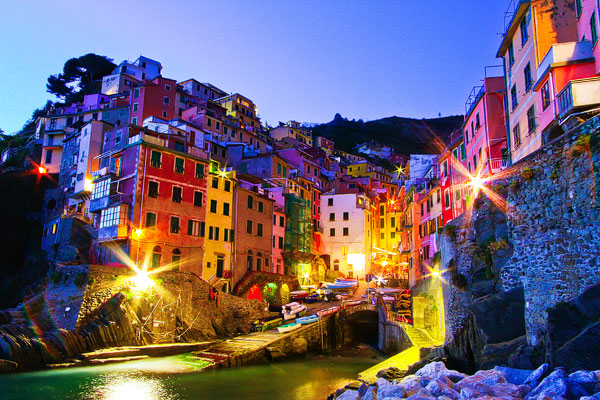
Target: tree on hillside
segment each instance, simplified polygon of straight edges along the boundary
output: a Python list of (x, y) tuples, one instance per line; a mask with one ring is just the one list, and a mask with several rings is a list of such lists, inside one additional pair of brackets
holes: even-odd
[(75, 58), (71, 58), (65, 62), (62, 73), (49, 76), (46, 85), (48, 92), (69, 103), (82, 100), (85, 94), (93, 93), (99, 90), (102, 77), (111, 73), (116, 66), (109, 58), (91, 53)]

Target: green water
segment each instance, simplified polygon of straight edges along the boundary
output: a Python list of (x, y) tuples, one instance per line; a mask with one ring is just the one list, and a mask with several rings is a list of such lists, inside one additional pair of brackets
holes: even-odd
[(130, 400), (163, 399), (262, 399), (296, 399), (300, 400), (325, 399), (329, 394), (357, 377), (358, 373), (377, 363), (375, 359), (337, 357), (326, 357), (322, 356), (300, 360), (275, 362), (268, 364), (244, 366), (240, 368), (218, 369), (199, 371), (204, 365), (189, 355), (183, 355), (120, 363), (116, 364), (4, 375), (0, 375), (0, 399), (7, 400), (91, 399)]

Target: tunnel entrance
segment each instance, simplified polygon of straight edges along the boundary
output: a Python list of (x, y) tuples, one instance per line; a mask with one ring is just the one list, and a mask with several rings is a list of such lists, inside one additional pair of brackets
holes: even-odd
[(351, 331), (355, 342), (364, 343), (376, 348), (379, 346), (379, 323), (378, 314), (376, 311), (368, 310), (361, 310), (349, 316), (347, 322)]

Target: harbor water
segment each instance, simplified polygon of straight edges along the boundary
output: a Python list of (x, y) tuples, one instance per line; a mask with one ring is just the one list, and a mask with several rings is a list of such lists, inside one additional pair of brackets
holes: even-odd
[(301, 399), (324, 399), (335, 390), (356, 379), (358, 373), (376, 364), (378, 360), (370, 358), (316, 356), (298, 360), (280, 361), (271, 363), (233, 368), (201, 370), (207, 365), (189, 354), (149, 359), (97, 366), (80, 367), (0, 375), (0, 398), (5, 400), (96, 399), (152, 400), (157, 399), (238, 399), (252, 400)]

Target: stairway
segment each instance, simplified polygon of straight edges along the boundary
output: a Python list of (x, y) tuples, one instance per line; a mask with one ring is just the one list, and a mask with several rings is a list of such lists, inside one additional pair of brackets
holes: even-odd
[(416, 328), (409, 324), (402, 323), (400, 324), (410, 338), (413, 345), (419, 348), (424, 347), (432, 347), (437, 344), (424, 332), (420, 329)]

